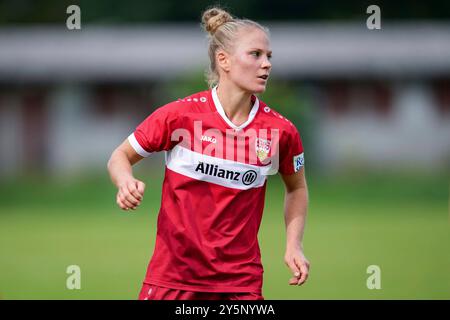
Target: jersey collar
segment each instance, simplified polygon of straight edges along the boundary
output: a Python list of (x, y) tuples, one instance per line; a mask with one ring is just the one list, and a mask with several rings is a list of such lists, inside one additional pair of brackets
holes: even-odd
[(247, 119), (244, 123), (239, 126), (236, 125), (227, 117), (222, 105), (221, 104), (217, 94), (217, 86), (215, 86), (212, 90), (212, 95), (213, 101), (217, 111), (219, 114), (229, 126), (236, 130), (240, 130), (244, 128), (250, 124), (253, 120), (258, 110), (259, 106), (259, 101), (257, 97), (255, 95), (255, 101)]

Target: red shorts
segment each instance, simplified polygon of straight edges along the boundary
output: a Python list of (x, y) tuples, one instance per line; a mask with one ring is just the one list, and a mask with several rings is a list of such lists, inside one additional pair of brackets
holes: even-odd
[(218, 293), (214, 292), (198, 292), (175, 289), (158, 286), (144, 283), (140, 292), (138, 300), (264, 300), (264, 296), (254, 293), (234, 293), (222, 292)]

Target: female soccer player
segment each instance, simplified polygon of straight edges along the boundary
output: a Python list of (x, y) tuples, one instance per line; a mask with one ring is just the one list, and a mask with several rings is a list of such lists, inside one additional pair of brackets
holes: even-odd
[(210, 68), (208, 77), (210, 89), (162, 106), (147, 117), (136, 129), (112, 154), (108, 164), (109, 175), (118, 189), (116, 200), (122, 210), (136, 209), (143, 199), (145, 184), (132, 175), (132, 165), (154, 152), (166, 151), (166, 163), (160, 211), (158, 217), (156, 242), (139, 297), (144, 300), (151, 299), (262, 299), (263, 270), (257, 236), (263, 212), (267, 175), (279, 172), (285, 184), (285, 205), (286, 241), (285, 262), (292, 272), (289, 285), (302, 285), (307, 279), (310, 265), (303, 253), (302, 241), (308, 200), (308, 195), (303, 166), (303, 148), (299, 133), (292, 123), (254, 96), (265, 91), (272, 64), (268, 29), (253, 21), (235, 18), (219, 7), (204, 11), (202, 18), (204, 28), (209, 34), (209, 46)]

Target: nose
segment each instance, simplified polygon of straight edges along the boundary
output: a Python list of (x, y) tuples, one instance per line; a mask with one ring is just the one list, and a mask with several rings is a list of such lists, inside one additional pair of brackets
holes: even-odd
[(268, 57), (266, 55), (263, 61), (262, 66), (263, 69), (266, 69), (271, 70), (269, 69), (273, 66), (272, 65)]

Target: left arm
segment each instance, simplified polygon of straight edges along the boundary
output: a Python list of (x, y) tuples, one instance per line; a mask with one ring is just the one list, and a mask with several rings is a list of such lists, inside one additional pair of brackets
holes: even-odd
[(286, 192), (284, 206), (286, 230), (286, 243), (285, 262), (292, 272), (293, 276), (289, 281), (289, 285), (301, 285), (307, 280), (309, 272), (310, 264), (303, 253), (303, 236), (306, 219), (308, 200), (308, 193), (304, 171), (304, 167), (296, 173), (289, 175), (281, 175), (285, 185)]

